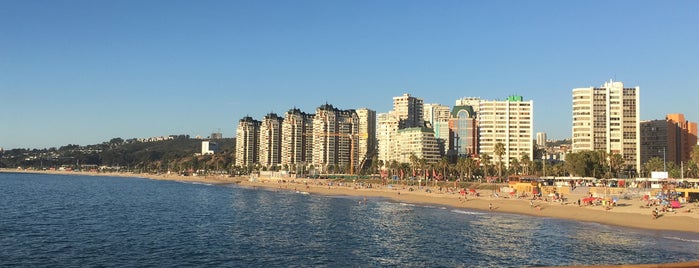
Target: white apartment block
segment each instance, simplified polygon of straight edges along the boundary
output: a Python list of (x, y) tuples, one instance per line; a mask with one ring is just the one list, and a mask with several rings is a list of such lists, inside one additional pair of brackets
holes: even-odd
[(410, 159), (411, 155), (415, 155), (419, 159), (425, 159), (427, 163), (435, 163), (439, 161), (441, 157), (437, 140), (434, 136), (434, 132), (431, 129), (423, 127), (415, 127), (413, 128), (407, 128), (398, 130), (396, 134), (396, 139), (394, 155), (391, 157), (400, 163), (410, 163)]
[(235, 165), (242, 167), (254, 165), (258, 160), (258, 154), (260, 123), (259, 121), (255, 120), (248, 116), (247, 116), (239, 121), (236, 133), (236, 154)]
[(451, 110), (449, 106), (438, 104), (424, 104), (423, 109), (423, 120), (432, 124), (436, 122), (448, 122), (451, 117)]
[(313, 114), (307, 114), (295, 108), (285, 113), (285, 117), (282, 124), (282, 137), (281, 164), (289, 167), (290, 169), (297, 168), (311, 162), (312, 154), (312, 144), (313, 138), (311, 134), (313, 133)]
[(455, 101), (455, 106), (471, 106), (473, 110), (473, 112), (477, 114), (480, 110), (480, 108), (481, 98), (477, 97), (464, 97)]
[(358, 128), (358, 143), (357, 154), (359, 157), (359, 167), (362, 168), (363, 163), (375, 154), (377, 149), (376, 138), (376, 112), (372, 110), (366, 108), (356, 109), (357, 116), (359, 121)]
[(546, 148), (547, 140), (547, 134), (544, 132), (537, 132), (536, 135), (536, 143), (538, 148)]
[(495, 144), (500, 143), (504, 144), (505, 152), (502, 156), (502, 160), (506, 167), (509, 167), (511, 159), (520, 159), (524, 153), (533, 161), (533, 101), (524, 101), (521, 96), (510, 96), (508, 99), (500, 101), (490, 101), (482, 100), (479, 105), (480, 112), (478, 118), (480, 142), (480, 153), (489, 155), (493, 160), (497, 161), (498, 157), (494, 152)]
[(201, 143), (201, 155), (208, 155), (216, 153), (218, 150), (218, 144), (214, 142), (212, 142), (208, 140), (203, 140)]
[(402, 128), (423, 127), (423, 99), (419, 98), (413, 97), (409, 94), (405, 94), (398, 97), (393, 97), (393, 110), (395, 114), (399, 121), (399, 127)]
[(611, 80), (600, 87), (577, 88), (572, 91), (573, 101), (572, 152), (578, 152), (592, 150), (600, 150), (610, 154), (621, 154), (625, 161), (625, 165), (629, 165), (641, 170), (640, 153), (639, 87), (625, 88), (622, 82), (615, 82)]
[(313, 119), (313, 145), (312, 163), (316, 169), (322, 172), (350, 172), (345, 168), (353, 168), (356, 172), (359, 159), (357, 154), (358, 142), (358, 118), (357, 113), (353, 110), (339, 110), (328, 104), (324, 104), (318, 108)]
[[(434, 133), (432, 129), (424, 127), (425, 118), (423, 99), (413, 97), (408, 94), (402, 96), (393, 98), (393, 110), (387, 113), (378, 115), (378, 122), (377, 133), (379, 153), (379, 160), (383, 162), (385, 167), (394, 160), (400, 163), (409, 163), (410, 155), (414, 155), (420, 158), (424, 158), (429, 163), (433, 163), (439, 161), (440, 156), (440, 148)], [(449, 116), (448, 109), (439, 108), (433, 109), (437, 105), (430, 105), (430, 110), (427, 114), (438, 118), (446, 116)]]
[(279, 165), (281, 161), (282, 129), (282, 123), (283, 119), (274, 113), (270, 113), (265, 116), (260, 125), (259, 151), (258, 152), (259, 159), (258, 163), (262, 166), (268, 168)]
[(396, 134), (399, 128), (399, 119), (395, 116), (393, 111), (377, 115), (377, 134), (378, 156), (379, 161), (383, 162), (386, 167), (392, 159), (393, 160), (392, 154), (395, 150), (396, 142)]
[(438, 140), (440, 155), (445, 155), (450, 147), (451, 149), (451, 144), (449, 122), (452, 116), (450, 107), (445, 105), (437, 104), (424, 104), (423, 111), (423, 120), (430, 125), (434, 132), (434, 137)]

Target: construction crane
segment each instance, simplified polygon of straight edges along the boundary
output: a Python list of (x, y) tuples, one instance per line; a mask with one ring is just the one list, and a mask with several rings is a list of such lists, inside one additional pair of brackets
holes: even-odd
[(307, 133), (303, 134), (306, 136), (321, 137), (348, 137), (350, 140), (350, 175), (354, 175), (355, 173), (355, 166), (354, 159), (355, 145), (354, 138), (360, 136), (364, 137), (368, 135), (367, 134), (359, 135), (361, 134), (341, 133), (328, 132), (324, 132), (322, 133)]

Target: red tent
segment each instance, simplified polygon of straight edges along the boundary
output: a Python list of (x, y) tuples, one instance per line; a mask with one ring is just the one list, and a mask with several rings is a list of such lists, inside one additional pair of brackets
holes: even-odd
[(585, 203), (590, 203), (594, 202), (597, 198), (593, 197), (585, 197), (587, 198), (583, 198), (582, 201)]
[(681, 208), (681, 205), (679, 201), (675, 200), (674, 200), (670, 202), (671, 207), (674, 208)]

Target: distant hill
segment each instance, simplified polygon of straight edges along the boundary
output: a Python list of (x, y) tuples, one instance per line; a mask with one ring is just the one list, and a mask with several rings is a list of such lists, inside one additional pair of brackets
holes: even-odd
[(140, 142), (134, 139), (124, 141), (120, 137), (100, 144), (83, 146), (75, 145), (67, 145), (59, 148), (39, 149), (16, 149), (0, 152), (0, 168), (14, 168), (18, 167), (38, 169), (45, 169), (67, 167), (73, 169), (93, 169), (104, 166), (121, 170), (132, 170), (146, 172), (156, 172), (192, 170), (227, 170), (233, 162), (235, 143), (235, 139), (231, 138), (210, 140), (218, 144), (220, 152), (214, 155), (196, 156), (200, 151), (202, 139), (191, 139), (187, 136), (180, 135), (168, 140), (145, 142)]

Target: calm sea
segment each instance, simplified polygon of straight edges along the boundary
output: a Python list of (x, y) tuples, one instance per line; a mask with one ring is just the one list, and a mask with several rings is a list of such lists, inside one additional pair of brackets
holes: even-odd
[(253, 190), (231, 185), (212, 185), (128, 178), (0, 173), (0, 266), (23, 267), (149, 267), (200, 267), (204, 266), (249, 267), (517, 267), (525, 266), (652, 263), (699, 260), (699, 234), (649, 231), (554, 219), (456, 209), (448, 207), (402, 204), (383, 199), (370, 199), (364, 204), (363, 198), (307, 195), (284, 191)]

